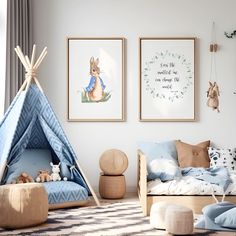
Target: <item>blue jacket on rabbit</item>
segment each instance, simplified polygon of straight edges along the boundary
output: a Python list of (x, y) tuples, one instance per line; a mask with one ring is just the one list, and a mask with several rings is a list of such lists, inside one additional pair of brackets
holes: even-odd
[[(92, 76), (90, 79), (89, 85), (85, 88), (87, 92), (90, 92), (94, 89), (96, 78), (95, 76)], [(104, 84), (103, 80), (99, 77), (103, 92), (106, 86)]]

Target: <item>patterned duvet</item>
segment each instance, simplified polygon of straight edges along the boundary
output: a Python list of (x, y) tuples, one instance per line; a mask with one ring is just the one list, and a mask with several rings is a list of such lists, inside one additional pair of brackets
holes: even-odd
[[(148, 182), (147, 189), (149, 195), (153, 194), (154, 195), (211, 195), (213, 191), (215, 195), (223, 195), (224, 191), (223, 192), (223, 188), (218, 185), (214, 184), (210, 184), (210, 183), (205, 181), (199, 180), (191, 176), (184, 176), (179, 179), (163, 182), (162, 183), (160, 179), (153, 180)], [(228, 187), (225, 192), (226, 195), (236, 195), (236, 172), (231, 172), (230, 175), (232, 182)]]

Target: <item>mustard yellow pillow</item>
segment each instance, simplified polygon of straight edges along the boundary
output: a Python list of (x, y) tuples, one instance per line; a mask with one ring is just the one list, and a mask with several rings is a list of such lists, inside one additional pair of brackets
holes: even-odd
[(207, 149), (210, 145), (210, 140), (202, 142), (196, 145), (192, 145), (182, 142), (178, 140), (179, 141), (175, 141), (178, 157), (179, 166), (182, 168), (189, 167), (202, 167), (206, 168), (210, 167), (210, 159), (208, 153), (208, 149)]

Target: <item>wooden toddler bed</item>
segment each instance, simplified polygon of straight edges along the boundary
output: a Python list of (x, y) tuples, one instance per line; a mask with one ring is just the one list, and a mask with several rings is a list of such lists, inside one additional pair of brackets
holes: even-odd
[[(164, 201), (172, 203), (179, 204), (183, 205), (192, 209), (194, 213), (199, 214), (203, 213), (202, 212), (202, 208), (205, 206), (216, 202), (212, 196), (213, 195), (193, 195), (195, 196), (187, 195), (149, 195), (147, 192), (147, 168), (146, 157), (139, 149), (138, 152), (138, 158), (137, 162), (138, 166), (137, 175), (137, 186), (138, 194), (143, 213), (146, 216), (150, 214), (150, 210), (153, 203), (161, 201)], [(226, 196), (224, 201), (229, 201), (236, 204), (236, 196)], [(216, 197), (220, 202), (222, 198), (222, 196), (216, 196)]]

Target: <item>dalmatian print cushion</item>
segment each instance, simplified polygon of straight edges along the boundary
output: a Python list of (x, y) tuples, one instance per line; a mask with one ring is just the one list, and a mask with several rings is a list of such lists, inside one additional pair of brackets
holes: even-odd
[(211, 147), (208, 148), (208, 152), (210, 159), (210, 167), (219, 167), (223, 166), (228, 168), (229, 171), (236, 171), (236, 148), (228, 149), (219, 149)]

